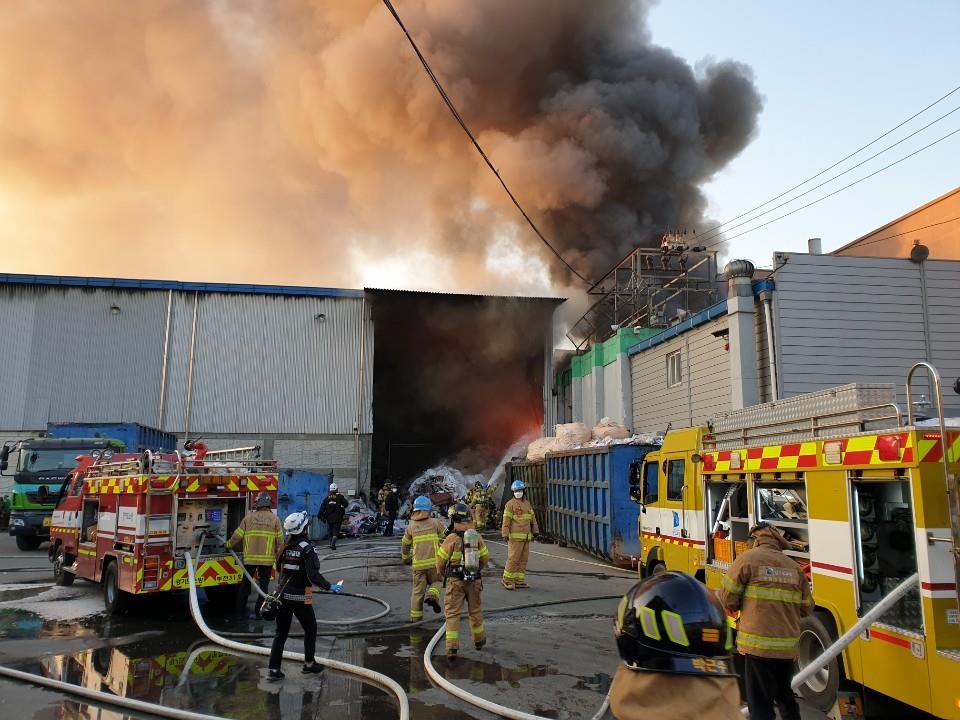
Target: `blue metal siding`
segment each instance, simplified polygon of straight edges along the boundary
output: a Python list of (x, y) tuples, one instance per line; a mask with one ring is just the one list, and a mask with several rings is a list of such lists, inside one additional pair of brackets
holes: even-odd
[(174, 451), (177, 447), (177, 438), (173, 434), (135, 423), (49, 423), (47, 429), (49, 436), (55, 438), (111, 438), (123, 441), (128, 452), (140, 452), (147, 449), (151, 450)]
[(632, 462), (641, 458), (654, 448), (650, 446), (621, 445), (604, 448), (596, 448), (546, 455), (547, 512), (544, 521), (545, 530), (558, 539), (589, 553), (622, 565), (632, 565), (639, 554), (639, 539), (637, 535), (637, 505), (629, 500), (629, 467)]

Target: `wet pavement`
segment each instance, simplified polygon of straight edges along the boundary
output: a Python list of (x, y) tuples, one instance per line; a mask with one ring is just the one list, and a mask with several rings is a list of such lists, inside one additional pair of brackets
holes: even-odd
[[(99, 585), (81, 580), (69, 587), (54, 587), (45, 548), (21, 554), (8, 536), (0, 536), (0, 665), (110, 694), (221, 717), (249, 720), (376, 719), (398, 717), (395, 698), (377, 685), (328, 669), (318, 675), (302, 675), (298, 663), (284, 662), (285, 678), (277, 683), (265, 680), (266, 657), (238, 653), (210, 643), (191, 620), (185, 596), (157, 596), (138, 603), (126, 616), (105, 616)], [(498, 583), (506, 548), (491, 541), (492, 567), (485, 576), (483, 598), (488, 644), (481, 652), (467, 646), (455, 662), (445, 659), (442, 640), (432, 656), (436, 670), (459, 687), (504, 706), (558, 720), (578, 720), (595, 716), (619, 662), (611, 630), (617, 598), (637, 580), (634, 573), (597, 565), (594, 559), (567, 548), (536, 544), (530, 561), (529, 590), (509, 592)], [(495, 717), (453, 697), (429, 682), (422, 655), (443, 619), (427, 609), (423, 626), (390, 630), (408, 622), (410, 570), (399, 564), (399, 537), (342, 542), (322, 566), (329, 581), (344, 580), (345, 590), (381, 598), (392, 606), (389, 616), (350, 627), (321, 625), (317, 655), (362, 666), (389, 676), (407, 690), (413, 720), (454, 720)], [(0, 677), (1, 714), (21, 720), (115, 720), (142, 715)], [(273, 624), (234, 616), (231, 611), (206, 606), (203, 616), (215, 631), (239, 642), (270, 646)], [(316, 598), (315, 610), (320, 620), (370, 617), (382, 608), (366, 599), (323, 595)], [(296, 621), (285, 649), (303, 652)], [(579, 598), (576, 602), (497, 611), (501, 608)], [(822, 714), (805, 711), (804, 718), (823, 718)], [(461, 633), (470, 636), (464, 616)]]

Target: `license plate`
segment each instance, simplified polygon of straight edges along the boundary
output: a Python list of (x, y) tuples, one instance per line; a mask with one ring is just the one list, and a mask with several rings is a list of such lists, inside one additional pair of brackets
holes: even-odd
[(50, 517), (45, 517), (43, 520), (43, 527), (50, 527), (52, 523), (52, 518)]

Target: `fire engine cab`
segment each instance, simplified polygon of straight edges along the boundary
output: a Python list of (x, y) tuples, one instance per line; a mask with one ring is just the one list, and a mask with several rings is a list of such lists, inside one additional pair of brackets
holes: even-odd
[[(944, 419), (940, 377), (931, 365), (920, 362), (909, 371), (906, 388), (908, 415), (905, 423), (897, 404), (894, 386), (852, 384), (735, 411), (715, 419), (710, 426), (668, 432), (659, 451), (650, 453), (631, 471), (631, 498), (641, 506), (638, 522), (642, 572), (650, 572), (659, 564), (695, 575), (716, 589), (735, 558), (748, 550), (748, 530), (762, 520), (777, 527), (793, 545), (784, 552), (804, 568), (811, 580), (816, 608), (803, 622), (798, 667), (805, 667), (907, 578), (918, 573), (920, 582), (800, 689), (806, 700), (827, 711), (832, 707), (843, 683), (868, 687), (939, 718), (960, 720), (960, 518), (957, 483), (960, 472), (960, 429), (953, 429)], [(939, 415), (927, 421), (914, 420), (911, 384), (915, 369), (926, 368)]]
[(102, 583), (106, 611), (120, 614), (137, 595), (188, 589), (189, 581), (183, 553), (190, 552), (196, 559), (196, 583), (213, 594), (233, 595), (243, 578), (242, 567), (224, 545), (262, 490), (271, 494), (275, 506), (278, 481), (276, 462), (259, 459), (259, 447), (206, 452), (201, 459), (173, 454), (114, 455), (108, 463), (84, 456), (65, 482), (52, 518), (50, 555), (56, 584), (69, 585), (78, 577)]

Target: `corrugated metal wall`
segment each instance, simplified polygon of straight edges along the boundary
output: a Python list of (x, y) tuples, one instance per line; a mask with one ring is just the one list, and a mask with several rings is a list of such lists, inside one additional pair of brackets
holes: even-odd
[[(898, 403), (905, 404), (903, 388), (909, 366), (929, 356), (949, 387), (960, 374), (960, 261), (927, 261), (920, 265), (900, 259), (789, 254), (780, 257), (781, 265), (777, 271), (775, 300), (778, 357), (784, 397), (851, 382), (890, 382), (898, 387)], [(960, 414), (960, 398), (947, 388), (943, 399), (954, 415)], [(916, 385), (915, 392), (923, 392), (926, 388)]]
[[(362, 298), (173, 292), (162, 429), (183, 434), (189, 416), (190, 434), (268, 433), (353, 434), (357, 417), (361, 316), (365, 305)], [(7, 430), (40, 430), (50, 421), (133, 422), (158, 426), (169, 291), (2, 284), (0, 288), (0, 428)], [(371, 390), (372, 384), (373, 333), (368, 311), (362, 325), (366, 336), (362, 434), (372, 432)], [(191, 351), (195, 302), (197, 317), (191, 384)]]
[[(630, 357), (633, 399), (633, 429), (637, 432), (652, 432), (663, 431), (669, 422), (676, 428), (700, 424), (719, 412), (729, 411), (731, 407), (731, 395), (729, 362), (722, 338), (714, 337), (712, 333), (727, 326), (727, 316), (721, 317)], [(667, 354), (680, 350), (684, 378), (680, 386), (667, 387)]]

